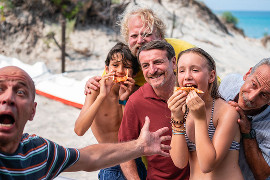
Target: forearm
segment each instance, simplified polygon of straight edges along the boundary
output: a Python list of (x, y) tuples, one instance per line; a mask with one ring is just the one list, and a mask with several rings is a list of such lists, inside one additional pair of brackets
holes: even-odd
[(85, 105), (80, 113), (78, 118), (77, 119), (75, 123), (75, 127), (74, 130), (76, 134), (80, 136), (84, 135), (86, 131), (90, 128), (101, 105), (105, 97), (101, 96), (98, 96), (94, 102), (89, 106), (90, 105)]
[(208, 132), (206, 121), (200, 121), (196, 122), (195, 120), (195, 137), (196, 151), (199, 164), (202, 172), (206, 173), (211, 172), (214, 168), (216, 164), (216, 152), (212, 142), (209, 137)]
[(141, 145), (140, 146), (138, 142), (139, 141), (136, 140), (128, 142), (112, 144), (114, 143), (99, 144), (91, 145), (86, 147), (82, 149), (80, 149), (80, 159), (75, 165), (68, 169), (68, 171), (81, 171), (79, 170), (88, 171), (94, 171), (99, 169), (113, 166), (129, 160), (131, 159), (135, 159), (143, 155), (143, 149)]
[(124, 163), (120, 164), (122, 171), (126, 178), (126, 179), (131, 180), (140, 180), (140, 178), (138, 174), (137, 168), (135, 160), (130, 160), (132, 161), (128, 161)]
[(269, 166), (265, 160), (260, 149), (259, 148), (256, 139), (243, 139), (244, 150), (245, 154), (246, 160), (256, 180), (257, 179), (265, 179), (270, 176), (270, 170)]
[(172, 135), (171, 146), (170, 154), (174, 164), (179, 168), (183, 169), (183, 168), (187, 166), (189, 159), (189, 154), (187, 144), (185, 139), (185, 135)]

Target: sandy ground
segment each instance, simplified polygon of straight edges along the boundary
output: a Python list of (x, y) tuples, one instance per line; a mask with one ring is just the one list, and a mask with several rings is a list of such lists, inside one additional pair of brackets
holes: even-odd
[[(97, 143), (97, 142), (90, 129), (84, 136), (80, 137), (75, 134), (73, 130), (75, 121), (79, 114), (80, 110), (71, 106), (64, 105), (60, 102), (55, 101), (42, 96), (37, 95), (36, 98), (37, 105), (37, 109), (36, 114), (34, 120), (29, 122), (26, 126), (25, 131), (30, 134), (35, 134), (46, 138), (58, 143), (63, 146), (68, 147), (73, 147), (80, 148), (84, 147), (88, 145)], [(98, 170), (93, 172), (81, 172), (63, 173), (59, 175), (63, 177), (79, 180), (94, 180), (98, 179)]]
[[(163, 1), (164, 4), (169, 3), (165, 6), (154, 5), (150, 6), (158, 12), (162, 12), (162, 17), (166, 18), (167, 30), (167, 34), (171, 34), (172, 20), (171, 22), (172, 13), (175, 12), (177, 17), (176, 28), (174, 29), (172, 37), (184, 40), (204, 49), (213, 56), (216, 62), (218, 75), (222, 78), (227, 74), (233, 72), (237, 72), (243, 74), (248, 71), (249, 67), (253, 66), (260, 60), (265, 57), (269, 57), (270, 47), (264, 48), (259, 40), (251, 39), (232, 33), (228, 35), (218, 31), (216, 27), (207, 22), (201, 21), (196, 14), (196, 9), (180, 7), (176, 4), (170, 4), (169, 1)], [(82, 137), (78, 137), (73, 130), (75, 121), (79, 114), (80, 110), (46, 98), (37, 95), (36, 100), (38, 104), (36, 115), (33, 121), (27, 124), (25, 131), (31, 134), (32, 133), (45, 137), (67, 147), (73, 147), (80, 148), (90, 144), (97, 143), (90, 130)], [(99, 75), (104, 66), (104, 60), (109, 50), (116, 42), (112, 34), (108, 33), (108, 29), (96, 28), (86, 28), (82, 30), (77, 30), (69, 35), (69, 45), (82, 49), (86, 48), (90, 49), (93, 54), (90, 58), (82, 57), (76, 57), (68, 51), (74, 59), (71, 60), (67, 58), (66, 69), (68, 72), (67, 76), (80, 80), (89, 74)], [(40, 39), (34, 53), (29, 56), (18, 55), (13, 47), (8, 47), (5, 55), (12, 57), (16, 57), (26, 63), (33, 64), (37, 61), (44, 61), (49, 69), (54, 73), (59, 73), (61, 65), (60, 52), (58, 48), (52, 44), (50, 49), (46, 49), (43, 41)], [(81, 172), (75, 173), (63, 173), (59, 176), (74, 179), (97, 179), (97, 171), (90, 173)], [(44, 33), (54, 30), (52, 25), (46, 25), (44, 29)], [(15, 49), (20, 46), (19, 41), (13, 45)], [(60, 38), (59, 32), (56, 36)]]

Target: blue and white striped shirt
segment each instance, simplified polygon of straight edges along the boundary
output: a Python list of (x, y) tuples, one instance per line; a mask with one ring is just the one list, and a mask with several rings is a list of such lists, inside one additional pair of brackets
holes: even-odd
[(15, 179), (25, 180), (34, 179), (52, 179), (59, 175), (62, 171), (69, 167), (78, 161), (80, 155), (78, 149), (69, 148), (65, 148), (49, 140), (40, 137), (35, 135), (24, 134), (22, 138), (18, 148), (15, 153), (11, 154), (4, 153), (0, 152), (0, 179), (6, 179), (4, 180)]

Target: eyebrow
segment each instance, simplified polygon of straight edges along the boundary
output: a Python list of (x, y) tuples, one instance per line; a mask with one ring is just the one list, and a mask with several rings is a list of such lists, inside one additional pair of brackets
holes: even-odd
[(27, 83), (26, 83), (22, 81), (18, 81), (18, 84), (24, 86), (24, 87), (28, 87)]
[(257, 77), (255, 76), (254, 78), (259, 85), (260, 86), (261, 86), (260, 82), (259, 82)]

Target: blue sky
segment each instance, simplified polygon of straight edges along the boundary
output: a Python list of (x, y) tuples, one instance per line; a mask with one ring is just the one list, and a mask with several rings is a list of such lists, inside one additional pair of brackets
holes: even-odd
[(199, 0), (202, 1), (211, 9), (214, 10), (239, 10), (258, 11), (270, 11), (270, 0)]

